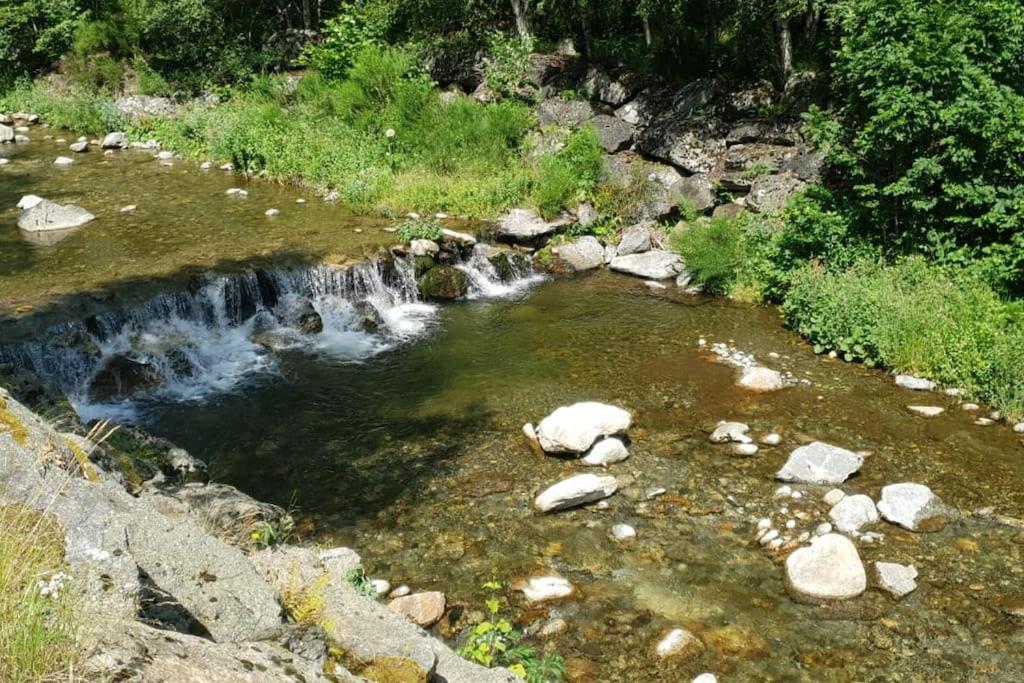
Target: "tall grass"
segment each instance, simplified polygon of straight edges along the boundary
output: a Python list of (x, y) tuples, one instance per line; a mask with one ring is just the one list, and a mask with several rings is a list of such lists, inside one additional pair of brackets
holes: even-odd
[(101, 92), (81, 89), (61, 92), (56, 92), (27, 83), (22, 83), (9, 92), (0, 95), (0, 111), (10, 112), (21, 111), (39, 114), (51, 127), (72, 129), (84, 135), (103, 135), (113, 130), (121, 129), (127, 124), (109, 96)]
[(692, 274), (695, 282), (701, 284), (707, 292), (719, 294), (728, 294), (743, 263), (742, 229), (737, 221), (728, 219), (702, 219), (681, 225), (672, 235), (672, 245), (683, 258)]

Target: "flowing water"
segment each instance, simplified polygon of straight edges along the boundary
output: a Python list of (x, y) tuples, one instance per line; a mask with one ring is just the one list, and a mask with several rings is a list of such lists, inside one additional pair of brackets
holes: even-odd
[[(453, 608), (435, 631), (451, 639), (480, 615), (484, 582), (555, 571), (571, 580), (579, 592), (570, 599), (533, 608), (509, 591), (508, 610), (529, 633), (558, 617), (569, 627), (543, 642), (565, 654), (577, 681), (684, 681), (708, 669), (724, 680), (1024, 681), (1024, 626), (1007, 612), (1024, 610), (1024, 530), (993, 517), (1024, 518), (1024, 445), (1005, 425), (982, 427), (949, 396), (904, 391), (881, 372), (816, 356), (782, 325), (774, 311), (648, 288), (641, 282), (603, 272), (569, 279), (501, 283), (478, 253), (463, 264), (473, 285), (470, 301), (439, 307), (417, 302), (405, 264), (372, 261), (343, 272), (306, 262), (202, 278), (181, 289), (24, 338), (6, 340), (5, 358), (58, 378), (84, 414), (130, 416), (210, 462), (213, 475), (263, 500), (298, 507), (305, 540), (357, 547), (370, 575), (446, 593)], [(915, 564), (919, 589), (898, 603), (874, 589), (851, 601), (831, 606), (802, 605), (786, 593), (782, 563), (753, 540), (757, 519), (796, 520), (794, 535), (827, 520), (822, 487), (796, 486), (803, 498), (776, 499), (773, 475), (794, 447), (810, 438), (872, 453), (844, 491), (877, 496), (882, 485), (905, 480), (925, 483), (966, 515), (937, 533), (914, 534), (883, 523), (870, 527), (884, 538), (857, 546), (863, 559)], [(609, 468), (622, 485), (607, 505), (541, 516), (529, 504), (540, 488), (584, 469), (578, 462), (534, 455), (520, 433), (521, 426), (577, 400), (599, 400), (631, 409), (630, 459)], [(95, 401), (87, 383), (103, 359), (125, 351), (144, 356), (171, 380), (124, 402)], [(707, 348), (724, 342), (801, 381), (779, 392), (755, 395), (735, 386), (736, 370), (715, 362)], [(67, 240), (28, 257), (6, 253), (20, 239), (3, 214), (1, 282), (42, 277), (69, 260), (60, 250), (88, 249)], [(745, 459), (707, 441), (708, 429), (723, 418), (747, 422), (755, 435), (777, 430), (784, 442)], [(193, 206), (139, 216), (141, 242), (225, 209), (221, 188)], [(274, 302), (292, 295), (310, 300), (325, 323), (321, 335), (302, 335), (265, 315)], [(658, 662), (652, 651), (660, 636), (675, 625), (691, 629), (706, 645), (699, 657), (683, 662)], [(152, 204), (199, 196), (211, 180), (186, 167), (171, 187), (153, 189)], [(268, 222), (258, 212), (219, 217), (235, 224), (223, 230), (262, 236)], [(82, 200), (109, 192), (103, 179), (118, 173), (118, 160), (78, 184)], [(252, 185), (252, 204), (294, 202), (293, 190)], [(637, 528), (637, 541), (623, 545), (610, 539), (610, 527), (622, 521)], [(923, 419), (908, 412), (907, 404), (943, 404), (944, 415)], [(331, 224), (359, 225), (328, 207), (309, 206)], [(90, 340), (56, 353), (49, 334)], [(285, 340), (269, 346), (252, 341), (261, 324)], [(73, 239), (84, 242), (112, 216), (103, 216)], [(377, 314), (377, 328), (360, 327), (367, 302)], [(109, 272), (95, 287), (117, 286), (118, 276)], [(93, 287), (77, 281), (60, 287), (70, 293)], [(149, 183), (141, 173), (120, 177), (127, 183)], [(122, 186), (115, 204), (140, 189)]]

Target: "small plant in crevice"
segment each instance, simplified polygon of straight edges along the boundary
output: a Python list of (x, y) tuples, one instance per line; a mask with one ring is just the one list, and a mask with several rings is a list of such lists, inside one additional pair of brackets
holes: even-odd
[(471, 629), (466, 643), (456, 651), (463, 657), (488, 668), (503, 666), (530, 683), (558, 683), (564, 680), (565, 666), (563, 657), (555, 652), (540, 652), (535, 648), (521, 644), (524, 635), (501, 615), (501, 603), (496, 594), (504, 587), (500, 582), (493, 581), (483, 584), (483, 588), (495, 595), (485, 600), (487, 617)]
[(359, 594), (365, 597), (376, 597), (376, 590), (372, 584), (371, 579), (367, 576), (363, 567), (357, 566), (347, 571), (345, 575), (346, 582)]
[(411, 243), (414, 239), (440, 240), (442, 236), (442, 225), (441, 221), (435, 218), (429, 218), (423, 219), (410, 219), (398, 225), (396, 229), (396, 235), (400, 242), (407, 245)]

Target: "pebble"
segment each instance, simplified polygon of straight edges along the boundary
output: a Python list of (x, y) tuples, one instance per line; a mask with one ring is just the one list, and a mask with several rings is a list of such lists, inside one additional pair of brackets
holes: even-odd
[(135, 211), (137, 209), (137, 205), (131, 204), (122, 207), (119, 209), (120, 213), (127, 213)]
[(568, 624), (564, 619), (556, 618), (549, 621), (537, 632), (540, 637), (552, 637), (563, 633), (568, 630)]
[(945, 409), (938, 406), (916, 405), (907, 406), (910, 411), (918, 415), (925, 417), (935, 417), (943, 413)]
[(646, 500), (650, 500), (662, 495), (663, 495), (667, 492), (665, 488), (658, 487), (654, 487), (646, 490), (645, 495)]
[(832, 525), (826, 522), (818, 525), (815, 530), (815, 535), (822, 536), (831, 533), (833, 529)]
[(790, 497), (793, 491), (791, 487), (787, 485), (782, 485), (775, 491), (774, 496), (776, 498), (786, 498)]
[(407, 596), (411, 593), (411, 588), (407, 585), (404, 584), (397, 587), (390, 592), (388, 596), (390, 598), (395, 598)]
[(614, 525), (611, 530), (612, 537), (617, 541), (627, 541), (635, 539), (637, 534), (635, 528), (627, 524), (620, 523)]
[(658, 643), (655, 649), (657, 656), (663, 658), (675, 655), (679, 655), (702, 649), (700, 641), (694, 634), (687, 630), (682, 628), (675, 628), (667, 633)]
[(213, 165), (211, 161), (205, 161), (199, 166), (200, 170), (205, 171), (207, 171), (211, 169)]
[(54, 165), (63, 166), (67, 166), (73, 164), (73, 160), (68, 157), (60, 156), (54, 161)]
[(806, 531), (800, 534), (797, 539), (798, 543), (803, 543), (811, 538), (811, 533)]
[(170, 151), (160, 151), (157, 155), (157, 159), (164, 161), (174, 159), (174, 153)]
[(10, 160), (7, 158), (0, 158), (0, 165), (5, 165), (10, 163)]
[(1024, 420), (1014, 425), (1013, 430), (1016, 433), (1020, 434), (1024, 434)]
[(718, 680), (714, 674), (705, 672), (699, 675), (693, 679), (692, 679), (691, 683), (717, 683)]
[(298, 198), (295, 203), (298, 204), (306, 204), (307, 202), (307, 200), (303, 198)]
[(759, 449), (756, 444), (748, 443), (734, 443), (731, 447), (731, 452), (736, 455), (745, 456), (751, 456), (756, 454)]
[(976, 403), (967, 402), (960, 405), (960, 409), (967, 411), (976, 411), (980, 409), (980, 405)]
[(391, 585), (386, 579), (373, 579), (370, 583), (378, 597), (382, 597), (388, 595), (391, 591)]
[(974, 422), (975, 425), (980, 426), (990, 426), (996, 423), (991, 418), (983, 417), (978, 417)]
[(782, 436), (777, 433), (769, 433), (761, 437), (759, 441), (762, 445), (769, 446), (775, 446), (780, 444), (782, 440)]
[(759, 538), (759, 542), (763, 547), (776, 539), (780, 536), (780, 532), (775, 529), (769, 529)]
[(768, 518), (763, 518), (758, 521), (757, 525), (757, 529), (762, 531), (767, 529), (771, 527), (773, 522)]
[(269, 209), (265, 211), (265, 216), (269, 217), (273, 217), (277, 216), (281, 213), (278, 209), (274, 208)]
[(793, 491), (792, 495), (791, 493), (791, 498), (794, 500), (798, 500), (802, 499), (803, 495), (803, 493), (799, 491)]
[(231, 196), (245, 197), (248, 196), (248, 192), (246, 190), (239, 188), (229, 188), (225, 193), (226, 195)]
[(846, 495), (841, 489), (831, 489), (824, 495), (822, 499), (825, 504), (832, 507), (839, 503)]
[(223, 164), (224, 165), (220, 166), (220, 170), (228, 172), (230, 172), (234, 171), (234, 166), (231, 162)]
[(796, 528), (797, 524), (795, 520), (793, 519), (789, 519), (786, 523), (785, 525), (786, 529), (791, 530)]
[(779, 548), (786, 543), (790, 539), (786, 538), (776, 538), (768, 543), (768, 549), (774, 550)]
[(662, 290), (667, 289), (667, 285), (663, 284), (663, 283), (651, 280), (647, 280), (644, 284), (650, 289), (655, 290)]

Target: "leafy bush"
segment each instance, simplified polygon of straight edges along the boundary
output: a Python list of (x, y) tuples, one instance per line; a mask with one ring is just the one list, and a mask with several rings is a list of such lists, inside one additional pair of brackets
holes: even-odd
[(52, 65), (69, 48), (78, 20), (78, 3), (74, 0), (5, 0), (0, 6), (0, 92), (11, 86), (20, 78), (31, 76)]
[(344, 78), (360, 52), (370, 45), (382, 46), (391, 24), (396, 5), (385, 0), (349, 0), (342, 3), (337, 15), (325, 23), (321, 32), (323, 37), (320, 42), (307, 45), (299, 61), (329, 78), (338, 79)]
[(435, 218), (429, 218), (425, 219), (411, 219), (402, 223), (397, 226), (396, 235), (400, 242), (404, 244), (409, 244), (416, 239), (423, 239), (437, 241), (441, 239), (442, 235), (442, 225), (440, 221)]
[(605, 153), (592, 127), (584, 127), (570, 135), (564, 147), (556, 153), (542, 156), (537, 164), (537, 176), (532, 200), (544, 216), (550, 217), (562, 210), (574, 207), (577, 202), (584, 198), (596, 188), (603, 168)]
[(683, 258), (695, 281), (703, 286), (706, 291), (722, 294), (727, 294), (738, 276), (738, 270), (743, 262), (743, 234), (739, 223), (735, 220), (723, 219), (702, 219), (681, 226), (673, 235), (673, 246)]
[(13, 111), (29, 111), (40, 114), (51, 127), (71, 129), (86, 135), (101, 135), (124, 127), (125, 121), (110, 98), (102, 93), (80, 89), (59, 94), (49, 92), (42, 88), (25, 85), (21, 85), (0, 98), (0, 110)]
[(488, 40), (488, 55), (486, 59), (484, 71), (485, 83), (493, 92), (502, 97), (514, 96), (527, 81), (532, 67), (529, 57), (534, 48), (532, 38), (523, 38), (516, 36), (511, 36), (501, 32), (493, 32)]

